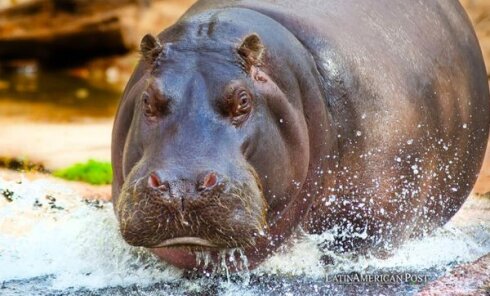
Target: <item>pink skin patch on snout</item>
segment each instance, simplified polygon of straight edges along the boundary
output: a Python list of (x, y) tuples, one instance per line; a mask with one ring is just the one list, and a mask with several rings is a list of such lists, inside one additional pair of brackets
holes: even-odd
[[(154, 189), (158, 189), (162, 191), (167, 191), (169, 188), (169, 183), (161, 180), (157, 173), (154, 172), (149, 175), (148, 180), (148, 185), (149, 187)], [(199, 189), (203, 190), (207, 189), (211, 189), (215, 187), (218, 183), (218, 177), (216, 173), (214, 172), (208, 172), (202, 180), (201, 185)]]
[(168, 190), (168, 186), (169, 187), (167, 182), (162, 182), (158, 175), (155, 173), (151, 173), (148, 179), (148, 186), (151, 188), (158, 189), (164, 191)]
[(209, 172), (204, 178), (202, 185), (204, 189), (210, 189), (217, 185), (218, 181), (218, 178), (215, 172)]

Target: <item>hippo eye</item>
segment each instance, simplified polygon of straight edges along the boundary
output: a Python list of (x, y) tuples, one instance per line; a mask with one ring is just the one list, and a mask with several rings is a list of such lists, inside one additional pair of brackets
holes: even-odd
[(240, 89), (235, 92), (229, 100), (229, 111), (232, 118), (232, 123), (237, 126), (244, 122), (247, 118), (250, 112), (252, 107), (250, 94), (246, 90)]
[(168, 108), (169, 102), (162, 96), (151, 94), (145, 91), (142, 96), (143, 106), (143, 111), (145, 116), (150, 120), (156, 120), (160, 116), (164, 115), (168, 112)]
[(241, 91), (239, 95), (239, 99), (238, 110), (240, 112), (246, 112), (250, 105), (250, 98), (247, 92), (245, 91)]
[(152, 105), (150, 101), (150, 96), (146, 93), (145, 92), (142, 96), (144, 108), (143, 107), (144, 114), (146, 117), (151, 118), (155, 116), (154, 113), (155, 113), (152, 107)]

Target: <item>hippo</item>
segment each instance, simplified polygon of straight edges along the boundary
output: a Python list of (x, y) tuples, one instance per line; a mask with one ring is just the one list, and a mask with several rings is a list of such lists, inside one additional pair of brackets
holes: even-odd
[[(196, 2), (177, 22), (156, 36), (146, 34), (140, 44), (141, 57), (124, 91), (116, 116), (112, 135), (113, 203), (122, 236), (129, 245), (146, 247), (169, 264), (187, 270), (202, 270), (202, 254), (207, 254), (210, 265), (223, 264), (223, 254), (227, 254), (224, 264), (237, 271), (254, 268), (292, 240), (297, 233), (331, 234), (320, 247), (338, 253), (388, 255), (405, 241), (428, 234), (448, 221), (459, 209), (471, 191), (481, 167), (488, 137), (490, 118), (490, 97), (482, 53), (468, 17), (457, 0), (408, 1), (404, 0), (283, 0), (202, 0)], [(240, 265), (231, 266), (231, 262), (244, 257)]]

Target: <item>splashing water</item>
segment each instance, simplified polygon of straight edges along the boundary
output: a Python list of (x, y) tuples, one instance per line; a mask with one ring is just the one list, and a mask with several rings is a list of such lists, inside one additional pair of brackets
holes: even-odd
[[(240, 272), (235, 272), (234, 276), (241, 278), (244, 283), (247, 283), (250, 279), (250, 272), (248, 269), (248, 259), (242, 248), (233, 248), (232, 249), (224, 250), (219, 251), (217, 261), (218, 259), (218, 264), (211, 265), (213, 259), (209, 251), (205, 251), (195, 252), (197, 266), (203, 270), (203, 275), (209, 278), (213, 276), (222, 274), (226, 276), (227, 281), (230, 282), (231, 280), (231, 273), (235, 270), (240, 270)], [(230, 270), (229, 266), (233, 266), (233, 270)]]
[[(71, 287), (84, 287), (94, 289), (110, 286), (138, 284), (149, 284), (162, 279), (172, 281), (178, 278), (181, 272), (155, 260), (143, 249), (129, 247), (125, 245), (118, 233), (118, 227), (111, 207), (108, 203), (101, 209), (86, 204), (71, 193), (59, 188), (59, 185), (40, 181), (30, 182), (24, 180), (21, 184), (0, 182), (0, 190), (7, 188), (15, 193), (12, 202), (0, 206), (0, 266), (9, 266), (0, 270), (0, 282), (17, 279), (25, 279), (50, 275), (49, 286), (55, 289), (65, 289)], [(63, 199), (57, 198), (64, 195)]]
[[(354, 257), (347, 255), (340, 256), (321, 250), (318, 246), (321, 242), (334, 238), (331, 234), (314, 235), (298, 234), (291, 245), (272, 257), (254, 271), (245, 270), (235, 275), (228, 268), (226, 262), (237, 268), (248, 266), (247, 258), (242, 249), (222, 250), (219, 255), (220, 264), (213, 266), (213, 272), (190, 276), (184, 272), (160, 261), (145, 249), (128, 246), (119, 235), (118, 226), (111, 203), (96, 204), (84, 201), (75, 193), (55, 182), (46, 180), (12, 182), (0, 179), (0, 295), (43, 295), (53, 293), (84, 295), (96, 291), (96, 295), (149, 295), (195, 293), (202, 293), (226, 295), (253, 295), (318, 294), (381, 293), (405, 295), (413, 294), (420, 286), (404, 285), (395, 287), (343, 285), (327, 282), (328, 276), (343, 273), (415, 272), (421, 274), (427, 274), (434, 278), (449, 270), (457, 264), (472, 261), (490, 251), (490, 220), (467, 214), (476, 209), (490, 211), (490, 199), (469, 199), (460, 213), (448, 224), (429, 237), (407, 242), (391, 256), (382, 260), (367, 256)], [(211, 255), (207, 252), (196, 252), (196, 260), (200, 266), (210, 267)], [(321, 263), (325, 255), (333, 259), (334, 264), (326, 265)]]

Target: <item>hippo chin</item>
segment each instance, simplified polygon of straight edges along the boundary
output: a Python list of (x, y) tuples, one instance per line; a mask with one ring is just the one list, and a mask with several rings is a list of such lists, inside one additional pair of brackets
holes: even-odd
[(471, 190), (481, 165), (487, 141), (490, 119), (489, 92), (481, 52), (469, 21), (458, 1), (352, 0), (306, 1), (201, 0), (197, 2), (178, 22), (155, 37), (147, 34), (141, 42), (141, 60), (127, 86), (120, 104), (113, 129), (112, 160), (114, 173), (113, 202), (122, 235), (129, 244), (147, 247), (164, 260), (178, 267), (189, 269), (201, 267), (195, 255), (203, 250), (211, 254), (211, 263), (218, 264), (218, 253), (238, 249), (248, 257), (248, 268), (255, 267), (268, 257), (300, 227), (310, 233), (332, 232), (335, 239), (324, 244), (326, 248), (340, 252), (387, 252), (409, 238), (427, 233), (447, 222), (461, 206)]

